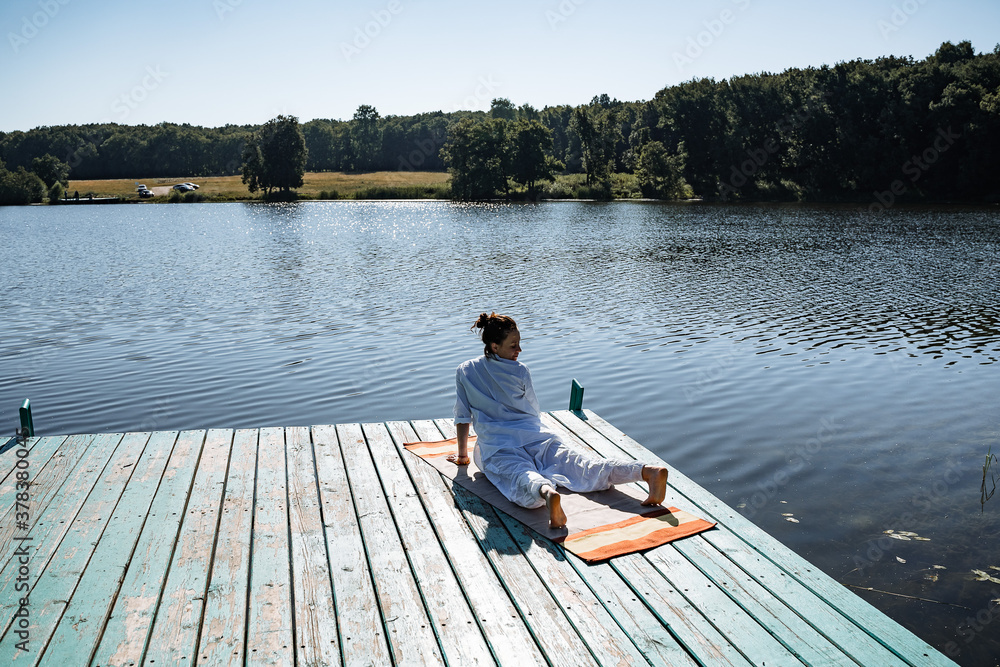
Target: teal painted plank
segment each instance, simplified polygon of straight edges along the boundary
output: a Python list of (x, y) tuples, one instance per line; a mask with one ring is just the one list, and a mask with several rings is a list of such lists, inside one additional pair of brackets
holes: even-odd
[(233, 430), (208, 430), (169, 568), (144, 659), (149, 664), (194, 664), (198, 647), (198, 640), (216, 538), (225, 479), (233, 437)]
[(571, 554), (566, 554), (567, 561), (571, 564), (619, 625), (651, 664), (675, 667), (687, 666), (693, 667), (697, 665), (682, 642), (673, 636), (668, 629), (645, 603), (644, 599), (632, 590), (629, 585), (612, 567), (609, 562), (588, 564)]
[[(156, 491), (176, 439), (177, 432), (157, 432), (150, 437), (105, 530), (53, 635), (44, 656), (46, 663), (68, 665), (80, 661), (82, 655), (90, 657), (103, 630)], [(139, 435), (128, 434), (126, 440)]]
[(789, 652), (807, 664), (855, 667), (856, 663), (787, 606), (703, 539), (692, 538), (677, 541), (674, 545), (677, 552), (686, 558), (716, 585), (717, 589), (728, 595), (736, 604), (780, 642)]
[(150, 508), (99, 644), (91, 663), (96, 667), (118, 665), (140, 664), (147, 644), (148, 636), (176, 540), (194, 473), (205, 437), (205, 431), (186, 431), (179, 434)]
[[(28, 460), (28, 471), (31, 478), (35, 478), (46, 465), (55, 453), (69, 436), (62, 435), (30, 438), (27, 442)], [(0, 489), (0, 508), (4, 508), (5, 514), (13, 503), (13, 494), (16, 490), (17, 481), (15, 472), (26, 469), (17, 467), (17, 460), (23, 457), (17, 456), (17, 450), (24, 447), (16, 446), (4, 453), (0, 466), (3, 473)]]
[(646, 552), (645, 556), (673, 586), (711, 621), (721, 633), (753, 663), (774, 666), (799, 667), (800, 662), (765, 629), (749, 616), (709, 579), (668, 544)]
[(338, 437), (345, 462), (353, 499), (358, 517), (386, 631), (395, 664), (445, 664), (431, 623), (429, 619), (391, 514), (360, 425), (337, 425)]
[(324, 532), (310, 430), (305, 427), (286, 428), (286, 450), (287, 454), (290, 538), (294, 608), (294, 630), (297, 662), (306, 665), (340, 665), (337, 620)]
[[(75, 467), (69, 472), (42, 512), (34, 517), (35, 521), (30, 533), (32, 540), (28, 547), (30, 554), (32, 587), (40, 580), (53, 555), (70, 529), (77, 515), (122, 438), (122, 434), (105, 434), (94, 438)], [(0, 615), (3, 632), (7, 632), (17, 601), (22, 595), (15, 596), (14, 592), (18, 562), (12, 559), (7, 561), (0, 575)]]
[(471, 605), (480, 629), (489, 645), (494, 658), (500, 665), (546, 665), (545, 659), (514, 604), (497, 578), (487, 558), (479, 548), (475, 537), (455, 503), (449, 485), (439, 473), (416, 456), (404, 451), (401, 443), (442, 438), (441, 434), (430, 420), (415, 423), (393, 422), (388, 427), (400, 456), (427, 512), (444, 552), (453, 565), (459, 583)]
[(788, 602), (791, 607), (823, 635), (827, 637), (860, 665), (889, 665), (900, 662), (899, 658), (821, 599), (758, 552), (747, 547), (745, 543), (724, 527), (704, 534), (706, 540), (735, 563), (739, 568), (777, 597)]
[[(36, 466), (33, 460), (29, 461), (27, 470), (30, 496), (29, 521), (32, 526), (32, 532), (51, 501), (73, 471), (81, 457), (92, 445), (97, 436), (91, 435), (78, 435), (65, 438), (61, 448), (45, 461), (45, 466)], [(16, 488), (17, 478), (13, 477), (5, 485), (0, 512), (0, 563), (6, 564), (17, 545), (12, 539), (16, 531), (19, 536), (23, 536), (24, 531), (18, 528), (15, 512), (23, 511), (15, 506), (16, 492), (24, 490)], [(0, 596), (4, 592), (0, 588)]]
[(567, 560), (567, 555), (561, 548), (516, 520), (501, 512), (500, 518), (555, 599), (601, 664), (619, 664), (636, 665), (645, 662), (644, 657), (630, 638), (613, 619), (601, 602), (585, 584)]
[[(587, 642), (572, 624), (563, 607), (552, 595), (539, 574), (525, 557), (517, 543), (506, 528), (499, 513), (489, 504), (460, 486), (454, 485), (452, 489), (456, 503), (497, 575), (520, 612), (522, 618), (546, 657), (554, 665), (601, 665), (592, 653)], [(445, 437), (455, 437), (455, 429), (452, 423), (440, 421), (436, 422)]]
[(290, 665), (294, 663), (294, 639), (292, 631), (292, 593), (288, 534), (287, 485), (284, 430), (279, 428), (267, 428), (260, 431), (251, 571), (248, 640), (247, 653), (249, 661), (255, 664)]
[(40, 575), (31, 591), (32, 608), (30, 634), (36, 648), (29, 652), (22, 652), (15, 647), (14, 642), (0, 642), (0, 664), (38, 664), (37, 660), (43, 655), (53, 631), (65, 612), (101, 537), (141, 456), (149, 434), (130, 434), (123, 438), (96, 479), (80, 481), (81, 494), (85, 488), (86, 498), (69, 524), (67, 532), (54, 552), (48, 565)]
[[(670, 471), (670, 484), (709, 518), (727, 526), (732, 532), (854, 623), (859, 628), (908, 663), (917, 667), (932, 666), (951, 666), (955, 664), (924, 641), (886, 616), (758, 527), (671, 466)], [(586, 421), (582, 421), (567, 410), (551, 413), (564, 423), (579, 423), (582, 428), (591, 427), (606, 437), (625, 453), (638, 457), (660, 459), (590, 410), (584, 410)]]
[(649, 561), (639, 554), (631, 554), (610, 559), (609, 563), (628, 585), (636, 596), (644, 601), (670, 632), (700, 664), (710, 666), (744, 667), (752, 664), (716, 627), (712, 622), (657, 571)]
[(371, 575), (335, 428), (334, 426), (314, 426), (312, 432), (321, 505), (324, 521), (326, 542), (338, 621), (339, 640), (345, 665), (383, 665), (392, 664)]
[(446, 660), (449, 664), (472, 665), (492, 665), (496, 664), (447, 558), (438, 541), (416, 491), (386, 427), (382, 424), (363, 424), (362, 429), (387, 498), (389, 507), (399, 531), (400, 538)]
[(198, 664), (242, 666), (246, 658), (247, 606), (255, 482), (258, 447), (258, 431), (254, 429), (236, 430), (233, 441), (211, 577), (206, 597), (198, 655)]

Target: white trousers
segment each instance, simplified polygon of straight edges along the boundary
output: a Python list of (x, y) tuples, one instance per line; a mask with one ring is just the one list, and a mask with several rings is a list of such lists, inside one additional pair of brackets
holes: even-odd
[(557, 437), (551, 437), (542, 442), (522, 447), (490, 448), (486, 456), (482, 456), (478, 445), (474, 451), (476, 464), (493, 484), (512, 502), (526, 508), (536, 508), (545, 505), (540, 490), (546, 484), (553, 487), (560, 486), (575, 492), (587, 492), (609, 489), (612, 485), (641, 481), (644, 464), (639, 462), (594, 457), (570, 447)]

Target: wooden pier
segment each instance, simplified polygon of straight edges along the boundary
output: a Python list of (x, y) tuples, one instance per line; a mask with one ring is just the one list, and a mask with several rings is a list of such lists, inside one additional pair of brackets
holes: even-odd
[[(2, 547), (0, 664), (23, 665), (453, 665), (863, 665), (953, 665), (943, 655), (792, 552), (672, 467), (666, 503), (719, 523), (712, 531), (591, 566), (451, 483), (401, 445), (405, 442), (454, 436), (450, 419), (302, 427), (33, 437), (0, 455), (0, 543)], [(590, 411), (545, 413), (545, 420), (601, 455), (657, 460), (653, 454)], [(17, 472), (26, 472), (30, 484), (18, 507)]]

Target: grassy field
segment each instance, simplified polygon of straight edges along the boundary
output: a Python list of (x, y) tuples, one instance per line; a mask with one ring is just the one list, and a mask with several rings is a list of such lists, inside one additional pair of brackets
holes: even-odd
[[(426, 197), (445, 196), (450, 175), (442, 172), (415, 172), (402, 171), (347, 174), (340, 172), (310, 172), (305, 174), (303, 187), (298, 189), (299, 198), (307, 199), (332, 198), (376, 198), (380, 194), (387, 198), (401, 197)], [(217, 177), (168, 179), (164, 178), (89, 180), (71, 180), (68, 189), (69, 196), (78, 191), (82, 197), (92, 192), (96, 196), (119, 196), (136, 199), (136, 182), (158, 191), (183, 182), (193, 182), (201, 187), (195, 192), (209, 201), (227, 201), (259, 199), (261, 192), (251, 196), (239, 175)], [(168, 194), (159, 194), (150, 201), (164, 201), (168, 199)]]

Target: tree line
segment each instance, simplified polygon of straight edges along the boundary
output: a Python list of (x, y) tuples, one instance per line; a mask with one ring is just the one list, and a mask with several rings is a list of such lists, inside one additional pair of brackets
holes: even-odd
[[(887, 205), (901, 198), (997, 201), (1000, 190), (994, 158), (1000, 148), (1000, 47), (977, 55), (970, 42), (945, 43), (928, 58), (890, 57), (720, 79), (696, 79), (664, 88), (648, 101), (624, 102), (600, 94), (586, 104), (536, 108), (496, 98), (488, 111), (433, 112), (408, 116), (381, 116), (373, 106), (361, 105), (350, 120), (315, 119), (298, 126), (305, 148), (306, 171), (450, 170), (455, 198), (544, 197), (555, 174), (581, 174), (594, 196), (611, 196), (615, 175), (632, 174), (643, 195), (664, 198), (688, 196), (727, 200), (825, 200), (870, 201)], [(153, 126), (109, 125), (41, 127), (25, 132), (0, 133), (0, 157), (8, 174), (31, 171), (33, 159), (51, 156), (67, 165), (73, 179), (191, 177), (245, 173), (246, 150), (265, 126), (202, 127), (164, 123)]]

